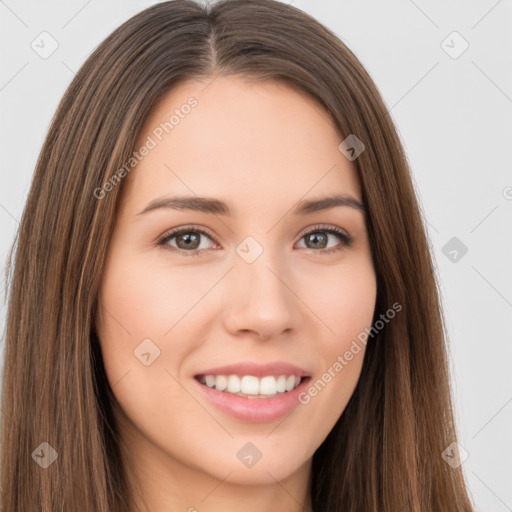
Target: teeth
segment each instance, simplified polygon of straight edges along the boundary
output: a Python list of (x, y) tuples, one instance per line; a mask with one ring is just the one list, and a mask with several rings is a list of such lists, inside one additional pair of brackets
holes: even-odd
[(265, 376), (260, 379), (254, 376), (246, 375), (241, 378), (236, 375), (205, 375), (199, 377), (199, 381), (204, 384), (219, 391), (224, 391), (233, 394), (250, 398), (263, 398), (280, 394), (290, 391), (297, 387), (301, 381), (301, 377), (293, 375)]
[(206, 377), (205, 375), (205, 382), (208, 387), (213, 387), (215, 384), (216, 380), (215, 376), (211, 375), (207, 375)]
[(239, 378), (235, 375), (230, 375), (227, 380), (228, 384), (227, 389), (228, 392), (233, 394), (237, 393), (241, 391), (241, 382)]
[[(259, 390), (260, 388), (260, 383), (258, 378), (253, 376), (244, 376), (241, 380), (241, 391), (246, 394), (257, 395), (261, 392)], [(237, 378), (239, 377), (234, 377)]]
[(222, 391), (226, 389), (228, 384), (227, 382), (227, 378), (224, 376), (220, 375), (220, 376), (215, 377), (215, 388), (220, 391)]

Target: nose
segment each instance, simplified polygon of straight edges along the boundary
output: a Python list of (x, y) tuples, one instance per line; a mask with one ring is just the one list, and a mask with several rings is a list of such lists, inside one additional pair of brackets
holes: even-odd
[(266, 251), (252, 263), (248, 263), (242, 259), (238, 260), (226, 283), (225, 297), (227, 297), (223, 310), (225, 329), (235, 336), (241, 333), (253, 333), (261, 339), (268, 339), (286, 335), (297, 329), (300, 320), (299, 307), (300, 301), (293, 291), (294, 285), (291, 272), (282, 265), (277, 264), (276, 260), (266, 256)]

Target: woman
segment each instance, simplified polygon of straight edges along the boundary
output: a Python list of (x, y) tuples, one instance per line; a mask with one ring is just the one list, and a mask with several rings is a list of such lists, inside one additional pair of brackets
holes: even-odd
[(385, 106), (373, 82), (354, 55), (334, 34), (297, 8), (269, 0), (221, 1), (208, 8), (186, 0), (158, 3), (127, 21), (98, 47), (76, 75), (57, 110), (41, 152), (13, 254), (3, 384), (2, 467), (2, 511), (246, 510), (329, 511), (473, 511), (459, 464), (447, 464), (441, 454), (456, 441), (447, 370), (443, 322), (429, 248), (404, 152)]

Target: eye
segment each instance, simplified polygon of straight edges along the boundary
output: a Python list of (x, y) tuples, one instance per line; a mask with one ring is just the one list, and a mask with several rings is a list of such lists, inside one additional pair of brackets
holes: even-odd
[[(157, 245), (168, 249), (169, 247), (185, 256), (199, 256), (204, 254), (209, 247), (205, 247), (201, 240), (203, 236), (217, 244), (213, 236), (204, 230), (193, 226), (185, 226), (185, 227), (174, 229), (166, 233), (157, 241)], [(307, 242), (306, 248), (312, 249), (320, 254), (330, 254), (341, 250), (352, 245), (353, 241), (352, 237), (340, 229), (334, 226), (321, 226), (316, 226), (300, 236), (302, 241), (304, 238)], [(342, 242), (333, 248), (324, 249), (329, 241), (329, 236), (338, 238)]]
[[(306, 247), (314, 250), (318, 250), (318, 254), (322, 255), (334, 253), (352, 245), (353, 241), (352, 237), (340, 229), (334, 226), (324, 226), (316, 226), (305, 233), (300, 237), (306, 240)], [(332, 248), (325, 250), (325, 248), (329, 240), (329, 234), (332, 237), (337, 237), (342, 243)], [(307, 246), (309, 242), (313, 246)]]
[[(201, 247), (201, 235), (214, 241), (212, 236), (202, 229), (197, 228), (193, 226), (185, 226), (166, 233), (157, 241), (157, 246), (169, 246), (186, 256), (191, 256), (200, 255), (205, 252), (201, 249), (205, 249), (204, 245)], [(175, 238), (177, 246), (170, 243)]]

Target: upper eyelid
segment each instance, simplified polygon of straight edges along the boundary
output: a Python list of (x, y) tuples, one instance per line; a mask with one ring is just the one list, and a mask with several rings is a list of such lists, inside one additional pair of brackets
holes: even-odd
[(307, 227), (300, 231), (299, 232), (297, 236), (301, 235), (302, 236), (316, 230), (320, 231), (323, 230), (330, 230), (330, 229), (343, 232), (348, 236), (350, 236), (347, 230), (338, 226), (331, 224), (325, 224), (319, 223), (321, 224), (315, 224), (311, 226)]

